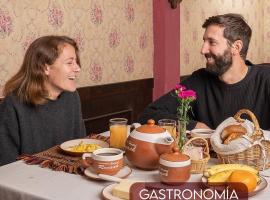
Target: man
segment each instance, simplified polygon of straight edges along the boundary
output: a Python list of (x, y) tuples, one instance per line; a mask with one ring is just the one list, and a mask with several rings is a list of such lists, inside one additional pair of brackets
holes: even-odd
[[(235, 14), (227, 14), (223, 15), (219, 15), (208, 18), (204, 23), (202, 27), (206, 29), (203, 38), (203, 45), (200, 53), (206, 57), (206, 67), (196, 71), (188, 78), (181, 83), (189, 89), (195, 90), (197, 94), (197, 98), (192, 105), (193, 114), (189, 113), (191, 120), (188, 125), (188, 129), (199, 128), (209, 128), (214, 129), (223, 121), (227, 118), (234, 115), (239, 110), (245, 108), (251, 110), (258, 119), (262, 129), (270, 129), (270, 68), (263, 65), (257, 66), (250, 63), (245, 63), (247, 53), (252, 32), (250, 28), (241, 15)], [(144, 123), (150, 118), (157, 120), (164, 118), (169, 118), (176, 119), (176, 109), (179, 105), (175, 96), (174, 90), (168, 93), (149, 105), (145, 110), (140, 117), (139, 122)]]

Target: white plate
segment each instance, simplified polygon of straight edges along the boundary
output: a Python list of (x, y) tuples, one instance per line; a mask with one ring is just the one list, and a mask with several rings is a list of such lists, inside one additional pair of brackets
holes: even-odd
[(112, 195), (112, 192), (113, 188), (118, 184), (116, 183), (109, 185), (105, 187), (102, 191), (102, 197), (106, 200), (123, 200), (120, 198), (116, 197)]
[(82, 142), (84, 144), (96, 144), (100, 146), (102, 147), (100, 148), (104, 148), (109, 147), (109, 144), (106, 142), (101, 140), (95, 139), (77, 139), (73, 140), (67, 141), (61, 144), (60, 147), (63, 151), (71, 155), (80, 156), (84, 153), (90, 153), (88, 152), (75, 152), (70, 150), (70, 147), (72, 147), (76, 145), (77, 145)]
[[(250, 197), (255, 195), (266, 188), (268, 184), (266, 179), (264, 177), (260, 176), (261, 181), (260, 184), (258, 184), (254, 191), (248, 193), (249, 198)], [(202, 182), (206, 184), (207, 185), (208, 185), (207, 182), (207, 178), (203, 176), (202, 177)]]
[[(118, 173), (113, 176), (120, 178), (125, 178), (129, 176), (131, 174), (132, 170), (129, 166), (124, 166)], [(91, 166), (87, 168), (86, 168), (84, 172), (84, 174), (88, 177), (92, 179), (99, 180), (104, 180), (102, 179), (101, 179), (93, 169)]]

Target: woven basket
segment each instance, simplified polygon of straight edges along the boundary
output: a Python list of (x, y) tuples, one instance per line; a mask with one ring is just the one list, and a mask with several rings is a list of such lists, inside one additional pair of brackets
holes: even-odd
[(203, 159), (197, 160), (191, 160), (191, 173), (195, 174), (202, 173), (203, 173), (204, 170), (210, 158), (209, 151), (209, 146), (207, 140), (203, 139), (205, 138), (197, 137), (193, 137), (195, 138), (192, 138), (186, 142), (183, 148), (185, 151), (185, 147), (186, 148), (190, 146), (192, 147), (195, 146), (199, 146), (203, 148)]
[(254, 130), (252, 134), (249, 138), (249, 140), (253, 145), (249, 148), (239, 153), (227, 155), (217, 154), (218, 159), (223, 163), (237, 163), (249, 165), (254, 167), (259, 170), (263, 170), (269, 168), (270, 166), (270, 162), (269, 164), (270, 158), (270, 141), (264, 139), (264, 136), (262, 130), (260, 129), (258, 121), (254, 114), (250, 111), (246, 109), (242, 109), (237, 112), (234, 117), (236, 121), (240, 123), (245, 121), (244, 120), (240, 118), (242, 114), (246, 114), (249, 115), (254, 125)]

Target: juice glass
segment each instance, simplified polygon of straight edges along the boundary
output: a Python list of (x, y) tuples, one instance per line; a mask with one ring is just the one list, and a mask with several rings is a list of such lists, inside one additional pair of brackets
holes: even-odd
[(112, 118), (114, 119), (110, 119), (109, 123), (110, 129), (110, 147), (122, 149), (124, 149), (126, 140), (127, 138), (127, 124), (128, 120), (125, 118)]
[(171, 135), (175, 140), (176, 138), (176, 121), (172, 119), (161, 119), (158, 121), (158, 125), (161, 127), (165, 128)]

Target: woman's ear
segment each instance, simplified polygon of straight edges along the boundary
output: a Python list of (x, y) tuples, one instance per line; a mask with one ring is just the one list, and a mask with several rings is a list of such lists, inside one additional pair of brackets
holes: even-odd
[(232, 54), (235, 55), (240, 55), (240, 53), (243, 47), (243, 42), (240, 40), (236, 40), (232, 45)]
[(45, 63), (44, 69), (44, 73), (48, 76), (50, 73), (50, 66), (46, 64)]

